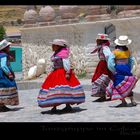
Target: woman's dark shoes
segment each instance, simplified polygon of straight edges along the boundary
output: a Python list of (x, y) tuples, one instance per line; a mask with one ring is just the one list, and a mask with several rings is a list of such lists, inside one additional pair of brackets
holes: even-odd
[(104, 101), (111, 101), (111, 98), (109, 98)]
[(11, 110), (11, 109), (5, 106), (1, 106), (0, 108), (0, 112), (6, 112)]
[(102, 102), (106, 101), (106, 97), (101, 97), (96, 100), (93, 102)]
[(51, 109), (51, 113), (56, 113), (57, 111), (56, 107), (54, 107)]
[(62, 109), (63, 112), (67, 112), (72, 111), (72, 107), (69, 105)]

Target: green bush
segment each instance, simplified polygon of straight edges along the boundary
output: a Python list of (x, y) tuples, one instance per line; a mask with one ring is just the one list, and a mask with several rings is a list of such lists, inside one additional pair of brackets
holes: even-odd
[(6, 31), (4, 27), (2, 26), (4, 25), (0, 25), (0, 40), (1, 42), (4, 38), (6, 34)]
[(117, 14), (121, 11), (123, 10), (117, 5), (112, 5), (108, 6), (108, 8), (106, 10), (108, 14), (111, 14), (114, 10), (116, 13)]
[(80, 79), (85, 78), (87, 73), (85, 70), (81, 70), (83, 71), (79, 74), (77, 74), (77, 77)]

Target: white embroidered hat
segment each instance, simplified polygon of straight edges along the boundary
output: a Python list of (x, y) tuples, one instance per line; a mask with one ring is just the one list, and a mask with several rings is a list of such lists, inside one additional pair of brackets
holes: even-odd
[(0, 50), (1, 50), (12, 44), (13, 43), (9, 42), (5, 39), (1, 41), (0, 44)]
[(51, 45), (55, 44), (53, 45), (58, 45), (64, 47), (68, 47), (68, 44), (66, 40), (62, 39), (54, 39), (53, 42), (50, 42)]
[(125, 46), (131, 44), (132, 40), (128, 39), (128, 36), (124, 35), (120, 35), (122, 36), (118, 36), (120, 37), (114, 41), (115, 44), (121, 46)]

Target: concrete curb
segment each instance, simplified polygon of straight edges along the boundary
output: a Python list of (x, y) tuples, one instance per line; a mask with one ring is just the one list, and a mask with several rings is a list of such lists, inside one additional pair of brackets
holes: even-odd
[[(40, 88), (44, 80), (38, 79), (40, 80), (36, 80), (24, 81), (18, 81), (16, 82), (17, 84), (18, 89), (21, 90), (23, 90), (36, 89)], [(83, 85), (85, 90), (91, 90), (91, 85), (92, 87), (91, 80), (89, 79), (80, 79), (81, 86), (82, 85)], [(140, 94), (140, 79), (137, 83), (137, 84), (133, 91), (136, 93)]]
[[(27, 90), (36, 89), (40, 89), (42, 84), (44, 80), (31, 80), (29, 81), (17, 81), (17, 84), (18, 90)], [(88, 79), (82, 79), (81, 80), (80, 79), (81, 85), (83, 85), (85, 91), (91, 91), (91, 86), (92, 86), (90, 81), (92, 80)], [(137, 83), (136, 87), (133, 89), (134, 93), (134, 97), (135, 99), (140, 101), (140, 79)]]
[[(41, 88), (41, 86), (43, 82), (22, 82), (24, 83), (20, 82), (17, 82), (18, 91), (19, 90), (25, 90), (36, 89)], [(85, 85), (81, 84), (83, 85), (85, 90), (90, 90), (91, 89), (91, 85), (87, 84)]]
[(22, 82), (18, 83), (17, 81), (17, 84), (18, 90), (24, 90), (37, 89), (41, 87), (42, 82), (26, 82), (20, 83)]

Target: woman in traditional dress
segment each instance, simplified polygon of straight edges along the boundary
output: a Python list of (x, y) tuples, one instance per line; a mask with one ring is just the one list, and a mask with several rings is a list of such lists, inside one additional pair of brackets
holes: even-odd
[(107, 99), (106, 94), (106, 88), (108, 85), (108, 84), (113, 77), (112, 72), (108, 69), (107, 65), (108, 57), (112, 52), (111, 52), (109, 47), (110, 45), (110, 39), (109, 39), (107, 34), (98, 34), (98, 35), (96, 39), (97, 46), (95, 48), (91, 53), (96, 53), (97, 51), (99, 59), (100, 60), (97, 66), (93, 76), (92, 79), (92, 92), (91, 96), (96, 97), (101, 97), (98, 99), (94, 101), (100, 102), (105, 101), (107, 101), (111, 99)]
[(72, 109), (71, 105), (75, 104), (79, 104), (85, 102), (85, 96), (83, 88), (77, 78), (76, 78), (74, 73), (70, 67), (69, 57), (70, 51), (70, 49), (66, 40), (60, 39), (56, 39), (51, 43), (52, 45), (52, 49), (54, 52), (55, 53), (51, 56), (51, 60), (53, 63), (53, 70), (47, 77), (43, 84), (38, 96), (38, 105), (43, 108), (46, 107), (54, 107), (50, 110), (53, 112), (56, 112), (58, 106), (62, 104), (66, 104), (66, 107), (62, 109), (64, 110), (62, 111), (71, 111)]
[(117, 45), (114, 50), (112, 55), (109, 56), (108, 63), (108, 67), (112, 72), (114, 75), (114, 81), (110, 81), (109, 85), (107, 88), (107, 93), (110, 97), (111, 95), (111, 100), (118, 100), (118, 99), (122, 101), (122, 103), (118, 105), (117, 106), (117, 107), (121, 107), (128, 106), (128, 104), (125, 99), (127, 97), (129, 97), (131, 101), (131, 106), (136, 106), (137, 104), (134, 99), (132, 90), (134, 87), (137, 81), (138, 80), (136, 76), (133, 76), (132, 71), (131, 73), (134, 63), (134, 57), (132, 56), (130, 51), (128, 47), (127, 46), (131, 44), (132, 40), (129, 39), (128, 36), (124, 35), (120, 35), (118, 39), (115, 40), (115, 44)]
[(10, 111), (10, 107), (9, 109), (6, 105), (18, 105), (19, 103), (17, 87), (16, 85), (14, 72), (12, 70), (10, 66), (10, 59), (11, 57), (9, 53), (10, 45), (11, 43), (4, 39), (0, 43), (0, 111), (3, 112)]

